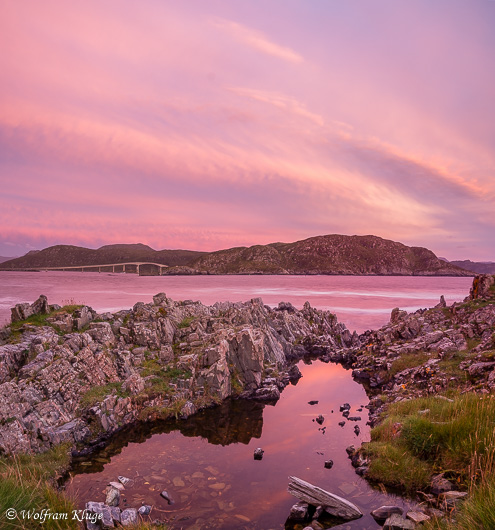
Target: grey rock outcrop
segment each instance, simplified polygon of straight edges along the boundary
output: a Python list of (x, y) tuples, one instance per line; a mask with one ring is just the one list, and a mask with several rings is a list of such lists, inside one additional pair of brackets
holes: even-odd
[[(306, 354), (315, 354), (323, 340), (327, 348), (341, 349), (356, 339), (331, 313), (314, 309), (307, 302), (301, 312), (288, 303), (271, 310), (260, 298), (243, 303), (222, 302), (209, 307), (194, 301), (175, 302), (162, 293), (154, 296), (152, 304), (137, 303), (132, 309), (111, 314), (98, 315), (88, 306), (50, 311), (46, 297), (42, 296), (33, 304), (19, 304), (12, 312), (18, 331), (13, 344), (7, 333), (0, 346), (0, 452), (7, 453), (43, 451), (64, 441), (83, 452), (129, 423), (173, 416), (187, 417), (200, 409), (233, 395), (238, 395), (264, 401), (276, 401), (284, 387), (302, 375), (292, 364)], [(16, 320), (27, 315), (44, 314), (43, 325)]]

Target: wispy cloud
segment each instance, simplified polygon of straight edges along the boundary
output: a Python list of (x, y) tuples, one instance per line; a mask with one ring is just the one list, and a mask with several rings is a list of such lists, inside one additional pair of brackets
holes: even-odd
[(303, 62), (303, 57), (298, 53), (287, 47), (282, 46), (272, 41), (262, 33), (258, 31), (233, 21), (220, 18), (215, 18), (212, 23), (217, 27), (227, 32), (240, 41), (265, 54), (270, 55), (289, 62), (295, 63), (299, 63)]
[(229, 90), (243, 97), (246, 97), (258, 101), (269, 104), (285, 111), (287, 111), (309, 119), (318, 125), (323, 126), (324, 122), (323, 117), (308, 110), (305, 105), (294, 98), (281, 93), (272, 92), (260, 90), (238, 87), (230, 87)]

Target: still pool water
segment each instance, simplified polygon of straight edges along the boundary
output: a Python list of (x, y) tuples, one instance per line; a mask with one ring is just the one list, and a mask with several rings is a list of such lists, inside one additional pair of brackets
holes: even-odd
[[(142, 503), (152, 505), (151, 519), (167, 519), (173, 528), (229, 529), (233, 528), (258, 529), (283, 528), (291, 507), (297, 500), (287, 492), (288, 476), (296, 476), (349, 500), (358, 506), (365, 514), (364, 518), (344, 524), (342, 528), (359, 530), (380, 528), (368, 512), (384, 504), (397, 504), (407, 509), (407, 503), (396, 497), (371, 488), (365, 480), (356, 475), (345, 450), (347, 446), (369, 440), (369, 433), (367, 409), (358, 410), (368, 403), (363, 387), (352, 380), (350, 372), (340, 366), (317, 361), (309, 365), (299, 363), (303, 376), (296, 385), (287, 387), (276, 406), (265, 406), (251, 401), (233, 400), (194, 416), (185, 421), (164, 423), (132, 430), (116, 438), (111, 445), (92, 459), (77, 462), (67, 486), (68, 492), (79, 499), (81, 509), (87, 500), (104, 501), (106, 485), (121, 475), (132, 479), (131, 486), (126, 488), (121, 507), (139, 507)], [(347, 421), (344, 427), (337, 425), (343, 418), (338, 406), (346, 402), (351, 405), (351, 415), (361, 415), (361, 422)], [(176, 503), (171, 506), (159, 495), (165, 489)], [(254, 460), (253, 453), (260, 446), (265, 452), (262, 461)], [(322, 426), (313, 421), (320, 413), (326, 418)], [(331, 469), (324, 468), (324, 462), (330, 459), (335, 463)], [(356, 435), (353, 428), (360, 425), (361, 433)], [(319, 401), (318, 405), (308, 405), (313, 400)]]

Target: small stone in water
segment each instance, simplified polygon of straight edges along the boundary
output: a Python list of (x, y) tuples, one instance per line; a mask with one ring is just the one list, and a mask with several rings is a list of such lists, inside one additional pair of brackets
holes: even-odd
[(166, 492), (165, 490), (160, 493), (161, 497), (162, 497), (166, 500), (167, 500), (169, 504), (173, 504), (173, 500), (172, 499), (169, 495), (167, 491)]
[(321, 425), (323, 424), (324, 420), (323, 414), (322, 416), (321, 414), (316, 418), (316, 422)]
[(264, 450), (260, 448), (256, 448), (254, 452), (254, 459), (256, 460), (260, 460), (263, 458)]
[(319, 401), (313, 400), (311, 401), (309, 401), (308, 404), (311, 405), (315, 405), (319, 403)]
[(325, 460), (324, 466), (325, 468), (330, 469), (333, 467), (333, 460), (327, 460), (326, 462)]
[(354, 426), (354, 431), (356, 435), (359, 435), (360, 433), (360, 427), (357, 425)]
[(344, 421), (342, 421), (338, 423), (339, 426), (344, 427), (346, 422)]

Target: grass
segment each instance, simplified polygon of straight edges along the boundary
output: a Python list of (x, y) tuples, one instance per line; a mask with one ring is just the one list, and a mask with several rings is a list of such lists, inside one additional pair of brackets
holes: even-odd
[(119, 397), (126, 397), (126, 393), (122, 391), (122, 382), (113, 382), (107, 384), (93, 387), (83, 394), (80, 401), (81, 405), (85, 407), (89, 408), (100, 402), (104, 400), (105, 397), (111, 394), (115, 391)]
[[(40, 527), (40, 522), (26, 516), (28, 511), (40, 513), (44, 509), (57, 514), (68, 513), (67, 519), (61, 520), (48, 519), (42, 524), (43, 528), (56, 530), (78, 528), (77, 522), (71, 520), (72, 510), (76, 509), (72, 500), (63, 495), (54, 488), (53, 484), (58, 475), (64, 473), (69, 464), (69, 454), (67, 445), (62, 445), (40, 455), (23, 455), (0, 458), (0, 528), (5, 529), (27, 529)], [(16, 510), (20, 518), (9, 521), (5, 514), (9, 508)], [(25, 516), (24, 520), (22, 517), (23, 509)]]
[(430, 357), (427, 353), (423, 352), (414, 353), (404, 354), (395, 360), (394, 360), (390, 369), (387, 373), (387, 377), (391, 378), (400, 372), (406, 369), (420, 366), (426, 362)]
[(460, 487), (468, 488), (478, 483), (484, 474), (495, 471), (494, 461), (495, 455), (495, 399), (490, 395), (481, 397), (473, 392), (455, 396), (453, 402), (431, 397), (414, 399), (394, 404), (389, 407), (386, 420), (372, 430), (370, 443), (365, 446), (365, 452), (372, 457), (368, 475), (371, 480), (398, 487), (410, 493), (420, 489), (428, 489), (430, 478), (433, 473), (448, 472), (456, 479)]
[(185, 317), (179, 324), (178, 322), (178, 328), (180, 329), (188, 328), (195, 319), (195, 317), (191, 316), (187, 316), (189, 317)]

